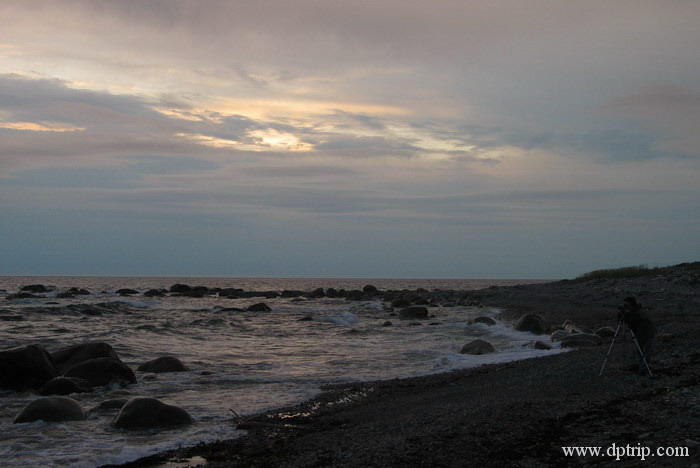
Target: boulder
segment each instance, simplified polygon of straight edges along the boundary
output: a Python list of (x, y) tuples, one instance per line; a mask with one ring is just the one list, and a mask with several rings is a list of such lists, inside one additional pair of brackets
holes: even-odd
[(391, 306), (395, 308), (405, 308), (411, 306), (411, 302), (408, 300), (404, 298), (397, 298), (391, 302)]
[(535, 314), (525, 314), (519, 318), (514, 327), (516, 330), (520, 331), (531, 332), (535, 334), (544, 334), (548, 332), (550, 327), (548, 323), (539, 315)]
[(367, 294), (376, 294), (379, 292), (376, 286), (370, 284), (363, 286), (363, 292)]
[(0, 351), (0, 389), (9, 390), (24, 391), (30, 389), (38, 389), (44, 384), (53, 378), (59, 375), (50, 354), (42, 347), (38, 345), (29, 345)]
[(477, 323), (481, 323), (485, 324), (489, 326), (492, 326), (496, 324), (496, 322), (493, 318), (484, 316), (479, 316), (481, 317), (477, 317), (469, 322), (470, 324)]
[(564, 338), (570, 336), (570, 333), (564, 330), (555, 330), (551, 335), (551, 340), (552, 342), (556, 342), (560, 341)]
[(92, 391), (92, 387), (88, 381), (84, 379), (67, 377), (56, 377), (43, 385), (39, 391), (40, 395), (67, 395), (73, 393), (86, 393)]
[(399, 319), (406, 319), (410, 320), (417, 319), (424, 319), (428, 318), (428, 312), (427, 308), (419, 306), (413, 306), (409, 307), (399, 310)]
[(162, 290), (156, 289), (150, 289), (145, 292), (144, 293), (143, 295), (147, 297), (161, 297), (165, 295)]
[(560, 340), (562, 348), (577, 347), (581, 347), (596, 346), (602, 344), (602, 338), (595, 334), (575, 333), (577, 334), (572, 334), (565, 337)]
[(184, 284), (175, 284), (170, 287), (169, 291), (172, 293), (185, 293), (191, 290), (191, 286)]
[(466, 344), (461, 348), (460, 353), (462, 354), (479, 355), (491, 353), (495, 352), (495, 348), (489, 343), (483, 340), (478, 339)]
[(538, 340), (539, 341), (535, 341), (533, 345), (534, 348), (540, 350), (551, 350), (552, 348), (553, 347), (548, 344), (543, 342)]
[(154, 398), (140, 397), (135, 397), (128, 400), (114, 419), (113, 423), (116, 427), (125, 428), (147, 428), (167, 426), (177, 426), (193, 423), (193, 419), (184, 409), (174, 406), (166, 404)]
[(248, 311), (257, 312), (268, 312), (272, 310), (267, 304), (263, 303), (258, 303), (248, 307), (246, 310)]
[(47, 287), (41, 284), (34, 284), (30, 285), (27, 285), (20, 288), (20, 291), (24, 292), (35, 293), (46, 293), (50, 291)]
[(149, 361), (140, 365), (137, 369), (138, 371), (155, 373), (170, 372), (183, 372), (191, 370), (183, 364), (179, 359), (173, 356), (164, 356)]
[(108, 357), (116, 360), (120, 360), (117, 354), (112, 347), (112, 346), (104, 342), (88, 342), (59, 349), (51, 354), (53, 360), (59, 373), (63, 374), (70, 368), (76, 364), (92, 359), (102, 357)]
[(126, 384), (136, 384), (136, 378), (132, 370), (121, 361), (110, 357), (101, 357), (92, 359), (76, 364), (66, 371), (64, 376), (69, 377), (77, 377), (87, 380), (93, 386), (100, 386), (107, 385), (111, 383)]
[(138, 291), (133, 289), (127, 288), (123, 288), (118, 290), (117, 289), (116, 293), (122, 295), (131, 295), (138, 294)]
[(86, 420), (86, 413), (77, 401), (67, 397), (47, 397), (35, 400), (24, 407), (13, 420), (13, 424), (31, 422), (39, 420), (54, 422), (63, 421)]
[(72, 287), (70, 289), (66, 291), (68, 293), (74, 295), (91, 295), (90, 291), (87, 290), (82, 288)]

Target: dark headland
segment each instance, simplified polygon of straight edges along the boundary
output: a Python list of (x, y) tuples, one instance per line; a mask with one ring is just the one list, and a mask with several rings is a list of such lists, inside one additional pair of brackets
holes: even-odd
[[(595, 272), (573, 280), (468, 291), (469, 298), (486, 306), (503, 308), (500, 320), (515, 322), (523, 313), (541, 314), (554, 328), (567, 320), (584, 327), (617, 326), (617, 305), (627, 296), (635, 296), (657, 323), (658, 333), (652, 367), (654, 378), (639, 375), (631, 341), (617, 340), (602, 377), (599, 373), (609, 347), (610, 339), (597, 346), (579, 348), (567, 353), (431, 376), (328, 387), (318, 398), (295, 407), (254, 416), (244, 427), (249, 428), (248, 434), (235, 440), (216, 442), (145, 458), (126, 466), (277, 466), (300, 467), (341, 466), (478, 466), (482, 467), (595, 466), (695, 466), (700, 460), (700, 262), (655, 269), (635, 268)], [(618, 461), (615, 456), (565, 456), (562, 446), (601, 446), (603, 452), (613, 446), (631, 449)], [(659, 448), (687, 447), (688, 456), (654, 456), (641, 460), (639, 449), (650, 448), (654, 453)], [(540, 335), (539, 339), (549, 343), (549, 335)]]

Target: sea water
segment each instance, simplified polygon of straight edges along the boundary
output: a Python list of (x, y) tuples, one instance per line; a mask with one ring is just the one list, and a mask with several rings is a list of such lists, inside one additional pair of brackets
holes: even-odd
[[(169, 288), (173, 283), (240, 288), (249, 291), (313, 290), (320, 287), (353, 290), (370, 283), (382, 290), (418, 289), (468, 290), (527, 282), (515, 280), (277, 279), (204, 278), (0, 277), (0, 350), (35, 343), (50, 350), (91, 341), (102, 341), (111, 345), (125, 363), (134, 369), (145, 362), (164, 355), (176, 356), (190, 368), (189, 372), (158, 374), (152, 381), (136, 371), (138, 383), (127, 388), (135, 396), (148, 396), (185, 409), (196, 421), (191, 426), (162, 430), (124, 430), (111, 426), (116, 411), (90, 411), (86, 421), (57, 423), (42, 422), (11, 424), (16, 414), (38, 394), (0, 391), (0, 466), (59, 466), (86, 467), (122, 463), (172, 448), (203, 442), (235, 438), (244, 432), (235, 429), (229, 409), (245, 415), (299, 403), (316, 395), (323, 384), (409, 377), (545, 355), (556, 351), (535, 351), (530, 345), (536, 336), (513, 330), (511, 325), (497, 320), (496, 326), (468, 322), (478, 316), (497, 317), (499, 310), (479, 307), (429, 307), (431, 318), (420, 322), (400, 320), (379, 300), (349, 301), (342, 298), (250, 298), (230, 299), (213, 295), (202, 297), (145, 297), (141, 293), (151, 288)], [(70, 395), (89, 411), (120, 389), (107, 386), (88, 393)], [(493, 343), (497, 353), (479, 356), (458, 354), (461, 346), (477, 337)], [(6, 299), (9, 294), (28, 284), (52, 285), (53, 291), (28, 299)], [(58, 299), (56, 294), (71, 287), (85, 288), (92, 294)], [(272, 308), (272, 312), (247, 312), (237, 311), (260, 301)], [(120, 288), (136, 289), (140, 293), (126, 298), (115, 293)], [(86, 305), (92, 306), (92, 314), (84, 314)]]

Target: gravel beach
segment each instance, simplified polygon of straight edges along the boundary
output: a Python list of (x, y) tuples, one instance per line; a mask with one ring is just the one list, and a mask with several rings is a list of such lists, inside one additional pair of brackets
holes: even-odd
[[(565, 281), (488, 289), (468, 292), (469, 297), (485, 306), (502, 308), (501, 320), (514, 322), (524, 313), (539, 314), (555, 327), (568, 320), (582, 327), (617, 326), (616, 307), (625, 296), (635, 296), (656, 321), (658, 332), (652, 365), (653, 377), (639, 375), (633, 342), (617, 338), (602, 376), (598, 376), (610, 344), (609, 338), (599, 345), (550, 356), (425, 377), (328, 387), (318, 398), (298, 406), (249, 417), (246, 436), (146, 458), (123, 466), (272, 466), (295, 467), (332, 466), (475, 466), (489, 467), (588, 466), (697, 466), (700, 461), (700, 293), (700, 263), (681, 265), (638, 277), (594, 278), (587, 281)], [(562, 447), (601, 447), (600, 456), (566, 455)], [(533, 337), (549, 344), (548, 334)]]

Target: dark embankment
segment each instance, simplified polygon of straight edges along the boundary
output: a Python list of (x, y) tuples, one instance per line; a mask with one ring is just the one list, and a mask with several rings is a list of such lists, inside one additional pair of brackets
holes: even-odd
[[(296, 407), (257, 416), (248, 423), (249, 434), (239, 439), (205, 445), (140, 460), (130, 466), (151, 466), (179, 459), (209, 466), (497, 466), (693, 466), (700, 458), (700, 262), (632, 276), (590, 277), (577, 280), (474, 291), (469, 294), (485, 305), (503, 307), (505, 320), (513, 320), (525, 312), (541, 314), (551, 323), (560, 324), (567, 319), (585, 327), (616, 326), (616, 306), (625, 296), (636, 296), (658, 323), (659, 333), (652, 368), (656, 377), (639, 376), (631, 343), (615, 345), (603, 376), (598, 375), (610, 343), (547, 357), (427, 377), (330, 387), (319, 398)], [(601, 446), (604, 452), (615, 443), (615, 447), (687, 447), (688, 457), (658, 456), (642, 461), (640, 456), (565, 457), (561, 446)]]

